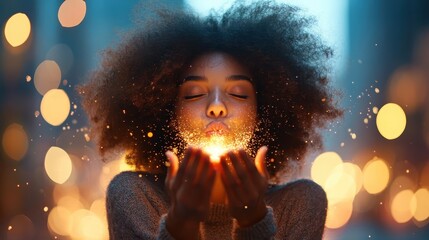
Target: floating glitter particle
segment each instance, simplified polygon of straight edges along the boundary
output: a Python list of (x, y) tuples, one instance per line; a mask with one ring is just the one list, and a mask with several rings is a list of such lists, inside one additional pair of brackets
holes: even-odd
[(26, 76), (26, 81), (29, 82), (32, 80), (31, 76), (29, 75)]
[(375, 88), (374, 90), (376, 94), (377, 92), (377, 95), (380, 91), (379, 88)]
[(12, 226), (8, 226), (8, 229), (9, 231), (12, 230)]
[(343, 142), (341, 142), (340, 146), (343, 147), (344, 147), (345, 143)]
[(368, 124), (368, 118), (365, 118), (364, 121), (365, 124)]
[(43, 209), (44, 212), (48, 212), (49, 209), (46, 205)]
[(90, 140), (90, 136), (86, 133), (85, 132), (84, 137), (86, 142), (89, 142)]
[(152, 132), (148, 132), (147, 136), (150, 138), (153, 137), (153, 133)]
[(35, 111), (35, 117), (37, 118), (40, 114), (40, 112), (39, 111)]
[(378, 107), (373, 107), (373, 113), (376, 114), (378, 113)]

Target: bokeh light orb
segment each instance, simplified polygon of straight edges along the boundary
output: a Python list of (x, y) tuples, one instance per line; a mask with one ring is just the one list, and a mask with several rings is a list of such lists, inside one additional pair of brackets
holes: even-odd
[(391, 213), (394, 220), (399, 223), (403, 223), (407, 222), (412, 218), (414, 214), (416, 209), (416, 205), (415, 200), (413, 200), (414, 195), (413, 191), (407, 189), (400, 192), (396, 195), (394, 197), (392, 201), (391, 202)]
[(429, 218), (429, 190), (425, 188), (419, 188), (414, 194), (414, 200), (416, 205), (416, 209), (414, 214), (414, 218), (418, 221), (424, 221)]
[(26, 14), (22, 13), (17, 13), (10, 17), (6, 23), (4, 30), (5, 37), (8, 43), (13, 47), (17, 47), (25, 43), (29, 36), (31, 31), (31, 24), (29, 19)]
[(376, 194), (382, 192), (386, 188), (390, 178), (390, 174), (389, 169), (385, 161), (379, 158), (375, 157), (366, 164), (363, 170), (363, 185), (366, 191), (371, 194)]
[(64, 90), (58, 89), (52, 89), (43, 96), (40, 107), (41, 112), (42, 116), (45, 120), (45, 121), (54, 126), (58, 126), (62, 124), (67, 118), (69, 114), (70, 110), (70, 101), (68, 96)]
[(77, 26), (78, 25), (82, 22), (86, 14), (86, 5), (85, 1), (81, 0), (65, 0), (61, 5), (58, 11), (58, 19), (60, 23), (63, 27), (68, 27), (68, 28)]
[(61, 184), (67, 181), (71, 174), (72, 170), (72, 163), (70, 158), (68, 154), (63, 149), (53, 146), (47, 151), (45, 158), (44, 167), (45, 165), (45, 170), (50, 179), (56, 183)]
[(342, 160), (340, 156), (335, 152), (325, 152), (316, 157), (316, 158), (313, 163), (311, 169), (311, 178), (317, 183), (323, 187), (325, 186), (326, 181), (330, 175), (331, 173), (337, 166), (342, 164)]
[(21, 160), (25, 155), (28, 149), (28, 137), (22, 125), (20, 125), (16, 123), (11, 123), (5, 130), (3, 134), (2, 140), (2, 144), (5, 154), (9, 157), (14, 160)]
[(40, 63), (36, 69), (34, 76), (34, 84), (37, 91), (42, 95), (43, 95), (49, 91), (49, 90), (58, 88), (60, 84), (61, 80), (61, 71), (58, 65), (55, 61), (51, 60), (46, 60), (41, 63)]
[(339, 165), (335, 167), (331, 174), (326, 181), (324, 190), (326, 191), (327, 196), (329, 204), (332, 205), (342, 201), (353, 201), (356, 191), (356, 184), (354, 178), (355, 177), (344, 170), (343, 165)]
[(63, 236), (67, 236), (70, 234), (71, 228), (71, 214), (72, 214), (68, 209), (61, 206), (56, 206), (49, 212), (47, 224), (49, 229), (55, 233)]
[(379, 110), (376, 119), (376, 123), (378, 130), (383, 137), (389, 140), (392, 140), (397, 138), (402, 134), (405, 129), (406, 125), (406, 116), (404, 110), (398, 105), (394, 103), (387, 103)]
[(355, 191), (355, 195), (361, 190), (363, 183), (363, 175), (362, 171), (359, 166), (355, 164), (350, 162), (345, 162), (347, 163), (343, 163), (342, 167), (344, 172), (348, 175), (352, 177), (354, 181), (355, 186), (354, 187)]
[(105, 228), (100, 218), (94, 213), (86, 209), (78, 209), (80, 210), (74, 211), (70, 217), (71, 225), (71, 230), (70, 235), (72, 239), (86, 239), (90, 240), (103, 239), (104, 235)]
[(353, 210), (353, 205), (351, 201), (342, 201), (344, 202), (340, 202), (333, 205), (329, 205), (327, 213), (327, 216), (325, 226), (328, 228), (333, 229), (337, 229), (342, 227), (350, 220)]

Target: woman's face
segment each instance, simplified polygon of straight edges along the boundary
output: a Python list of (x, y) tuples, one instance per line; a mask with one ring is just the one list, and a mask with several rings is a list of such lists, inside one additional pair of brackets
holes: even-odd
[(209, 142), (215, 139), (219, 139), (230, 148), (245, 148), (252, 135), (256, 125), (256, 117), (257, 107), (255, 90), (253, 86), (251, 77), (246, 69), (235, 59), (229, 55), (222, 53), (216, 52), (202, 55), (195, 59), (189, 67), (184, 76), (184, 81), (179, 90), (178, 101), (176, 112), (178, 128), (181, 135), (188, 144), (203, 147)]

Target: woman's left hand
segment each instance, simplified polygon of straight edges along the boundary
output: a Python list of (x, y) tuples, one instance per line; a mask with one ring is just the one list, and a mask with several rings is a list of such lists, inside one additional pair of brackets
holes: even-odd
[[(228, 200), (228, 207), (231, 214), (237, 221), (240, 227), (246, 227), (254, 224), (263, 219), (267, 212), (266, 205), (264, 199), (265, 194), (268, 184), (269, 175), (265, 165), (265, 158), (267, 150), (267, 147), (263, 146), (258, 151), (254, 161), (245, 151), (241, 149), (237, 151), (231, 151), (221, 157), (220, 161), (221, 169), (220, 173), (222, 181), (224, 185)], [(228, 157), (232, 164), (232, 172), (226, 161)]]

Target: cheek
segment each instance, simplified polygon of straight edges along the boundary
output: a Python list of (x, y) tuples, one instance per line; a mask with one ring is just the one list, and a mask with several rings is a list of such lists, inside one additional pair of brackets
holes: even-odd
[(241, 106), (236, 109), (236, 113), (235, 124), (237, 128), (242, 129), (247, 129), (247, 131), (253, 131), (256, 125), (256, 119), (257, 111), (255, 106), (251, 104), (247, 105), (245, 105)]
[(177, 121), (179, 129), (180, 130), (190, 130), (190, 129), (199, 127), (200, 124), (201, 126), (201, 119), (199, 116), (201, 115), (201, 111), (202, 111), (201, 107), (192, 105), (193, 104), (182, 104), (184, 105), (179, 105), (176, 111)]

